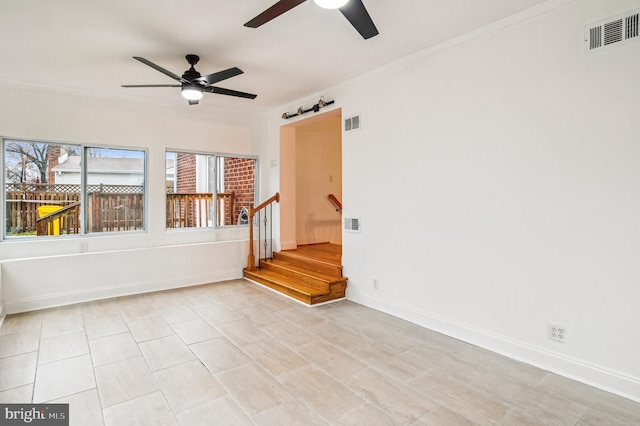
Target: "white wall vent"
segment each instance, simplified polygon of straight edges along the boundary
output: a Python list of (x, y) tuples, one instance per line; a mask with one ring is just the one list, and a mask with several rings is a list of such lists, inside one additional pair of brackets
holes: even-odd
[(360, 219), (358, 218), (344, 218), (344, 230), (348, 232), (360, 232)]
[(635, 41), (640, 41), (640, 9), (632, 11), (585, 26), (584, 49), (586, 53), (591, 53)]
[(360, 119), (360, 115), (356, 115), (345, 119), (344, 122), (345, 126), (344, 127), (345, 132), (349, 131), (358, 130), (361, 128)]

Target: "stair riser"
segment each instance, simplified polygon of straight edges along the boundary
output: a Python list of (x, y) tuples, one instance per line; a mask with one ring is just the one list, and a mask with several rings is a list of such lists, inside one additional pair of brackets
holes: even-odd
[(346, 290), (347, 284), (340, 284), (332, 285), (331, 291), (329, 294), (320, 296), (313, 297), (311, 300), (311, 305), (317, 304), (339, 299), (346, 297)]
[(282, 286), (275, 282), (245, 272), (246, 277), (251, 280), (295, 299), (309, 305), (313, 305), (327, 302), (335, 300), (346, 298), (346, 284), (340, 284), (333, 287), (331, 292), (323, 295), (315, 296), (311, 296), (297, 292), (295, 290)]
[(331, 285), (327, 282), (317, 278), (311, 277), (289, 269), (284, 265), (279, 264), (270, 262), (261, 262), (261, 267), (278, 273), (283, 275), (287, 277), (293, 278), (313, 287), (325, 290), (329, 290)]
[(289, 296), (306, 304), (311, 305), (312, 303), (312, 298), (308, 295), (297, 292), (294, 290), (287, 287), (282, 286), (277, 283), (272, 281), (250, 273), (246, 271), (244, 272), (245, 277), (253, 281), (257, 282), (281, 293)]

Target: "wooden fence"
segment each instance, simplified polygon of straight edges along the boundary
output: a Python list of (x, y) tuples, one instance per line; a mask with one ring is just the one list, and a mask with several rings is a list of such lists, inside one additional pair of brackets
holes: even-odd
[(124, 231), (142, 230), (144, 223), (144, 205), (142, 193), (113, 193), (93, 192), (87, 194), (87, 228), (89, 232), (101, 232)]
[(6, 184), (6, 230), (8, 234), (31, 234), (36, 233), (37, 227), (37, 222), (39, 217), (38, 208), (45, 206), (56, 206), (65, 207), (80, 200), (80, 185), (66, 185), (62, 188), (58, 188), (54, 185), (28, 184)]
[[(11, 184), (6, 184), (6, 230), (8, 235), (42, 235), (71, 234), (80, 232), (80, 185), (62, 184)], [(143, 187), (138, 185), (87, 185), (88, 227), (89, 232), (105, 232), (143, 229), (144, 206), (143, 199)]]
[[(6, 229), (8, 235), (45, 235), (76, 234), (80, 232), (80, 185), (56, 184), (6, 184)], [(87, 189), (87, 232), (104, 232), (142, 230), (144, 219), (144, 196), (142, 186), (126, 185), (89, 185)], [(166, 228), (203, 227), (211, 226), (213, 218), (213, 193), (166, 193)], [(238, 219), (234, 217), (235, 193), (217, 193), (217, 226), (235, 225)]]

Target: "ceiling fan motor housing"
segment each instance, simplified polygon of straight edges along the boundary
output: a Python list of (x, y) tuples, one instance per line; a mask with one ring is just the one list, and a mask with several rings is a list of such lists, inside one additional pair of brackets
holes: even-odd
[(201, 77), (201, 74), (194, 69), (192, 68), (188, 70), (182, 75), (182, 78), (191, 82), (196, 79)]
[(194, 66), (199, 62), (199, 56), (193, 54), (189, 54), (185, 57), (187, 61), (191, 66), (191, 68), (185, 72), (181, 77), (191, 82), (194, 80), (201, 77), (201, 74), (195, 70)]
[(195, 66), (199, 61), (199, 56), (194, 54), (187, 54), (185, 57), (187, 61), (190, 65)]

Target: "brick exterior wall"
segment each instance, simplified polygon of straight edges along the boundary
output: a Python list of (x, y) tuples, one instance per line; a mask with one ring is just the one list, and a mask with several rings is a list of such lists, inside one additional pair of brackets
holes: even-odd
[(47, 169), (48, 181), (43, 183), (55, 183), (55, 173), (52, 169), (58, 164), (58, 159), (61, 154), (61, 150), (59, 146), (55, 145), (49, 145), (47, 152)]
[(196, 155), (184, 153), (177, 153), (176, 158), (176, 193), (196, 193)]
[(231, 223), (236, 224), (239, 215), (244, 207), (248, 208), (254, 204), (255, 184), (255, 160), (244, 158), (224, 158), (224, 177), (225, 187), (222, 192), (233, 192), (235, 197), (234, 204), (234, 210), (231, 218), (226, 212), (225, 223)]

